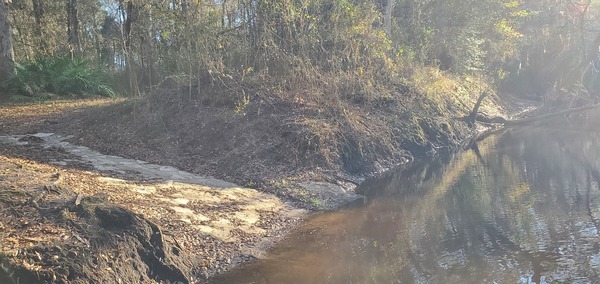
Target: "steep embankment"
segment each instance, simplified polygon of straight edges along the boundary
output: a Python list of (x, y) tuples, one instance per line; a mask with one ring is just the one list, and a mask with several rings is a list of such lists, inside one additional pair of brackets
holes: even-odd
[[(423, 68), (413, 71), (406, 81), (369, 95), (360, 93), (346, 85), (318, 88), (312, 86), (288, 91), (264, 87), (264, 81), (243, 83), (224, 78), (210, 79), (201, 86), (193, 86), (194, 93), (187, 87), (165, 89), (154, 95), (142, 99), (118, 101), (112, 104), (88, 108), (30, 124), (4, 122), (4, 132), (57, 132), (67, 135), (74, 135), (70, 142), (87, 146), (102, 152), (174, 167), (191, 172), (215, 177), (253, 188), (259, 188), (296, 200), (302, 206), (314, 209), (332, 208), (324, 199), (331, 198), (330, 194), (319, 194), (318, 186), (301, 184), (306, 181), (326, 182), (348, 188), (361, 178), (420, 156), (455, 147), (472, 134), (474, 130), (460, 119), (469, 113), (481, 91), (489, 88), (474, 78), (449, 76), (434, 69)], [(479, 112), (492, 116), (503, 116), (505, 111), (497, 96), (491, 95), (484, 102)], [(325, 192), (340, 191), (340, 187), (330, 186)]]
[[(2, 150), (3, 202), (15, 209), (0, 211), (0, 227), (4, 228), (0, 277), (13, 276), (69, 282), (104, 280), (132, 282), (135, 277), (145, 281), (202, 279), (253, 257), (248, 251), (263, 246), (260, 241), (266, 237), (275, 238), (293, 226), (292, 208), (280, 199), (295, 201), (295, 205), (311, 209), (332, 209), (349, 200), (347, 192), (353, 180), (404, 162), (417, 156), (455, 147), (475, 132), (461, 118), (469, 113), (483, 87), (471, 78), (452, 78), (433, 69), (424, 69), (413, 73), (408, 81), (370, 95), (354, 92), (352, 88), (316, 89), (307, 86), (303, 91), (279, 92), (253, 84), (208, 81), (198, 94), (191, 94), (187, 88), (177, 88), (139, 99), (48, 103), (31, 106), (13, 106), (0, 109), (0, 134), (55, 132), (71, 138), (66, 141), (45, 141), (49, 137), (29, 136), (20, 137), (29, 144), (6, 146)], [(216, 177), (254, 189), (216, 189), (172, 182), (140, 180), (128, 170), (115, 173), (115, 168), (93, 165), (104, 160), (99, 152), (88, 158), (61, 157), (59, 165), (45, 165), (27, 161), (57, 162), (54, 155), (80, 155), (73, 144), (86, 146), (103, 153), (146, 161), (132, 166), (152, 163), (152, 174), (163, 165), (198, 174)], [(504, 114), (498, 97), (490, 95), (479, 110), (490, 117)], [(93, 172), (76, 172), (65, 168), (87, 169)], [(238, 227), (241, 231), (223, 227), (228, 224)], [(44, 240), (36, 231), (52, 237)], [(244, 222), (252, 222), (244, 231)], [(64, 177), (58, 184), (54, 177)], [(103, 270), (89, 269), (102, 266)]]

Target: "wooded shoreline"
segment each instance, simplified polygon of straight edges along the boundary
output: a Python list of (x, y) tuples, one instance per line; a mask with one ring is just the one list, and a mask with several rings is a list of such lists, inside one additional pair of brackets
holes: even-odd
[[(353, 191), (363, 180), (423, 156), (454, 150), (486, 128), (518, 126), (597, 107), (599, 92), (600, 1), (479, 0), (457, 1), (433, 0), (275, 0), (199, 1), (107, 0), (5, 0), (0, 3), (0, 136), (15, 143), (0, 149), (0, 281), (12, 281), (80, 283), (95, 282), (200, 282), (237, 264), (255, 259), (263, 247), (260, 238), (276, 241), (302, 219), (288, 212), (296, 210), (312, 212), (333, 210), (360, 197)], [(236, 185), (220, 189), (180, 181), (182, 175), (195, 180), (219, 180)], [(536, 117), (516, 119), (511, 115), (541, 104), (551, 110)], [(157, 181), (140, 173), (156, 173), (162, 169), (175, 169), (177, 179)], [(46, 139), (54, 134), (65, 139), (51, 145)], [(100, 162), (125, 163), (127, 167), (106, 166)], [(63, 175), (69, 183), (53, 183)], [(73, 149), (93, 155), (86, 158)], [(108, 247), (113, 254), (99, 253)]]

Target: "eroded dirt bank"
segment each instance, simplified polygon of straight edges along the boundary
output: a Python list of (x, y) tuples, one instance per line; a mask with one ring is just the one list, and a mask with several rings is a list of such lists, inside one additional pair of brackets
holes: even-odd
[[(98, 172), (93, 163), (82, 163), (79, 157), (59, 147), (45, 147), (39, 136), (21, 136), (18, 143), (0, 143), (0, 268), (0, 283), (34, 283), (48, 281), (60, 283), (131, 283), (165, 281), (196, 282), (258, 256), (304, 215), (304, 210), (294, 208), (273, 195), (246, 188), (234, 187), (209, 187), (196, 184), (156, 179), (148, 180), (141, 174), (133, 172), (105, 171)], [(36, 158), (47, 163), (35, 162)], [(232, 185), (223, 181), (222, 186)], [(87, 168), (94, 171), (81, 170)]]
[[(439, 108), (433, 118), (407, 110), (405, 106), (383, 106), (384, 110), (358, 114), (356, 122), (369, 137), (350, 137), (338, 144), (328, 131), (340, 131), (324, 120), (312, 119), (309, 110), (283, 104), (275, 105), (266, 102), (250, 104), (242, 115), (226, 107), (207, 105), (195, 100), (185, 102), (177, 100), (156, 104), (123, 100), (99, 100), (95, 101), (64, 102), (0, 108), (0, 133), (6, 143), (0, 143), (0, 218), (1, 278), (4, 282), (17, 279), (71, 283), (103, 282), (128, 283), (165, 281), (200, 282), (235, 265), (254, 258), (298, 222), (307, 210), (330, 210), (357, 198), (351, 189), (360, 178), (411, 159), (414, 154), (429, 154), (456, 146), (475, 131), (457, 118), (469, 108), (448, 107), (444, 116)], [(504, 111), (487, 105), (482, 111), (495, 115)], [(175, 171), (165, 177), (154, 175), (166, 169)], [(373, 140), (369, 148), (360, 143)]]
[[(84, 101), (79, 105), (75, 103), (52, 103), (35, 106), (6, 107), (0, 110), (0, 134), (55, 133), (71, 138), (66, 140), (76, 145), (86, 146), (99, 152), (177, 168), (184, 171), (212, 177), (277, 195), (309, 210), (332, 210), (330, 192), (341, 192), (351, 190), (366, 177), (412, 160), (414, 156), (429, 155), (454, 148), (477, 131), (461, 120), (471, 109), (477, 99), (476, 95), (461, 93), (434, 94), (418, 97), (420, 91), (407, 89), (403, 95), (396, 94), (386, 101), (365, 103), (304, 101), (255, 95), (241, 107), (231, 107), (238, 105), (230, 95), (217, 96), (214, 92), (223, 91), (218, 87), (207, 87), (206, 94), (190, 96), (177, 90), (167, 93), (136, 100), (112, 100)], [(507, 110), (495, 95), (485, 100), (480, 109), (482, 114), (493, 117), (506, 115)]]

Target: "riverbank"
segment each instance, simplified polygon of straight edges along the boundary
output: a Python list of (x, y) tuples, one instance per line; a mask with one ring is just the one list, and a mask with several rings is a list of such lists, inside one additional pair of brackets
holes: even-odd
[[(74, 137), (50, 133), (0, 135), (0, 212), (0, 283), (35, 283), (47, 281), (59, 283), (139, 283), (154, 283), (168, 280), (189, 283), (203, 282), (211, 276), (257, 258), (306, 216), (307, 211), (292, 205), (289, 201), (271, 194), (213, 178), (182, 171), (172, 167), (100, 153), (87, 147), (69, 143)], [(89, 109), (120, 101), (97, 100), (75, 102), (71, 101), (3, 108), (1, 123), (5, 132), (30, 132), (37, 127), (47, 129), (65, 122), (65, 116), (71, 116)], [(332, 208), (359, 197), (331, 184), (304, 182), (305, 189), (321, 193), (318, 205)]]
[[(0, 122), (0, 131), (12, 134), (39, 133), (56, 133), (65, 136), (73, 135), (69, 142), (91, 148), (104, 153), (170, 166), (189, 172), (220, 179), (275, 194), (308, 210), (331, 210), (339, 205), (334, 199), (306, 189), (306, 181), (333, 184), (326, 192), (340, 192), (350, 190), (367, 177), (405, 163), (419, 156), (430, 155), (455, 148), (478, 131), (462, 119), (469, 114), (481, 91), (489, 88), (483, 81), (467, 77), (453, 77), (434, 68), (415, 68), (405, 81), (373, 93), (359, 94), (360, 89), (341, 88), (351, 83), (343, 80), (332, 86), (306, 86), (300, 94), (300, 89), (287, 91), (269, 88), (278, 84), (263, 79), (237, 81), (223, 77), (189, 93), (188, 86), (167, 88), (140, 99), (118, 100), (99, 100), (97, 104), (65, 107), (61, 103), (37, 106), (23, 106), (2, 110), (7, 118)], [(506, 117), (513, 111), (494, 93), (484, 100), (479, 112), (489, 117)], [(46, 108), (65, 110), (55, 115), (46, 115)]]
[[(135, 100), (102, 100), (61, 102), (5, 107), (0, 110), (0, 135), (8, 134), (27, 144), (3, 146), (2, 153), (6, 165), (16, 165), (16, 172), (11, 179), (16, 185), (5, 184), (12, 197), (6, 201), (27, 214), (4, 212), (3, 225), (8, 233), (2, 240), (18, 235), (25, 237), (14, 247), (5, 246), (4, 273), (15, 271), (47, 280), (58, 277), (69, 283), (76, 279), (118, 281), (113, 275), (137, 275), (146, 281), (182, 279), (186, 282), (200, 281), (255, 257), (296, 224), (308, 210), (331, 210), (359, 197), (353, 193), (354, 186), (366, 177), (406, 162), (420, 155), (428, 155), (455, 147), (477, 132), (459, 118), (467, 114), (477, 98), (476, 94), (434, 94), (390, 99), (380, 105), (350, 105), (336, 106), (346, 114), (323, 114), (327, 109), (312, 102), (281, 99), (269, 100), (257, 96), (241, 107), (232, 108), (217, 101), (176, 93), (171, 97), (164, 95)], [(45, 147), (47, 135), (14, 136), (30, 133), (55, 133), (61, 142), (109, 155), (140, 161), (160, 167), (172, 167), (205, 178), (215, 178), (242, 186), (224, 189), (177, 182), (172, 179), (150, 179), (132, 171), (98, 167), (92, 161), (76, 157), (60, 145)], [(88, 273), (86, 266), (71, 266), (64, 256), (73, 250), (90, 268), (98, 264), (88, 262), (91, 255), (97, 255), (103, 245), (117, 251), (126, 247), (136, 247), (136, 261), (130, 262), (125, 254), (115, 254), (104, 261), (108, 272)], [(51, 238), (42, 242), (25, 242), (35, 238), (23, 232), (37, 231), (19, 223), (20, 217), (30, 224), (39, 222), (65, 231), (57, 236), (80, 236), (79, 244), (70, 244), (74, 239)], [(58, 185), (60, 194), (44, 188), (49, 181), (20, 171), (25, 166), (45, 175), (72, 176), (81, 183)], [(508, 113), (497, 97), (492, 97), (480, 109), (488, 116), (500, 116)], [(106, 226), (103, 215), (125, 209), (124, 215), (109, 214), (112, 224), (123, 218), (137, 221), (132, 227)], [(143, 255), (168, 255), (164, 250), (173, 246), (177, 252), (157, 270), (157, 264)], [(59, 214), (42, 218), (40, 208), (49, 207), (51, 212), (66, 212), (77, 217), (76, 222)], [(99, 245), (93, 242), (107, 237), (81, 228), (92, 227), (109, 236), (110, 242)], [(238, 232), (222, 224), (238, 226), (250, 220), (247, 231)], [(153, 233), (163, 236), (160, 242), (140, 241), (152, 238)], [(22, 179), (37, 182), (26, 187), (18, 185)], [(83, 200), (91, 203), (93, 210), (82, 208)], [(71, 267), (70, 271), (58, 271), (55, 267)], [(247, 215), (244, 210), (258, 205), (269, 207), (253, 208)], [(170, 278), (176, 274), (186, 278)], [(86, 250), (77, 251), (82, 244)], [(243, 219), (249, 214), (255, 217)]]
[(40, 134), (0, 137), (0, 246), (0, 283), (37, 283), (47, 281), (56, 283), (152, 283), (164, 281), (194, 283), (258, 257), (307, 214), (305, 210), (295, 208), (273, 195), (225, 182), (184, 173), (171, 168), (100, 154), (70, 145), (54, 135)]

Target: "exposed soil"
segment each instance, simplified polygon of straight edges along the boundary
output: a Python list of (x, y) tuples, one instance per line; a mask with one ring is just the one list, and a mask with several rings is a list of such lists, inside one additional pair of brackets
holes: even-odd
[[(157, 164), (172, 166), (182, 170), (224, 180), (252, 188), (257, 188), (296, 202), (298, 206), (310, 209), (331, 209), (336, 206), (319, 206), (320, 197), (298, 185), (305, 181), (327, 182), (349, 190), (366, 177), (412, 160), (414, 156), (428, 155), (454, 148), (476, 131), (458, 118), (471, 111), (462, 99), (450, 97), (438, 102), (408, 94), (402, 98), (371, 102), (371, 107), (350, 103), (332, 109), (314, 102), (267, 98), (256, 95), (242, 108), (234, 107), (234, 102), (225, 103), (199, 95), (189, 96), (175, 91), (140, 100), (101, 100), (66, 106), (62, 103), (48, 105), (11, 107), (0, 110), (9, 115), (1, 115), (0, 132), (14, 134), (49, 132), (75, 136), (69, 141), (74, 144), (87, 146), (103, 153), (141, 160)], [(502, 115), (504, 111), (496, 106), (498, 98), (488, 98), (480, 110), (494, 116)], [(21, 113), (44, 113), (47, 107), (56, 110), (53, 115), (40, 118), (33, 116), (19, 117)]]
[[(82, 163), (61, 148), (43, 148), (33, 135), (22, 137), (27, 145), (0, 145), (0, 249), (0, 283), (53, 281), (67, 283), (127, 283), (173, 281), (191, 282), (199, 281), (257, 256), (274, 241), (297, 223), (302, 213), (296, 209), (331, 210), (356, 198), (351, 189), (364, 177), (408, 161), (417, 155), (426, 155), (454, 147), (477, 131), (458, 118), (468, 113), (469, 107), (449, 103), (440, 109), (438, 102), (423, 100), (405, 104), (398, 100), (380, 101), (378, 107), (365, 108), (349, 105), (338, 108), (345, 114), (325, 115), (326, 109), (304, 102), (253, 98), (243, 109), (184, 95), (162, 96), (158, 98), (135, 100), (97, 100), (62, 102), (0, 108), (0, 135), (48, 132), (70, 136), (69, 143), (87, 146), (102, 153), (141, 160), (235, 183), (247, 188), (218, 189), (169, 181), (148, 181), (132, 173), (103, 172), (88, 163)], [(488, 105), (481, 108), (493, 117), (503, 112)], [(344, 117), (343, 121), (332, 122), (332, 117)]]
[(81, 165), (58, 166), (36, 162), (30, 159), (49, 160), (76, 160), (62, 151), (44, 151), (36, 145), (1, 145), (0, 170), (0, 283), (35, 283), (47, 281), (61, 283), (153, 283), (165, 280), (187, 283), (200, 281), (240, 263), (257, 257), (286, 231), (298, 222), (303, 212), (284, 203), (274, 196), (250, 189), (236, 188), (216, 188), (172, 182), (147, 182), (130, 175), (129, 180), (115, 178), (95, 172), (76, 170)]

